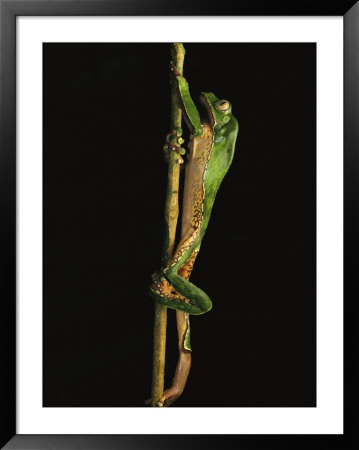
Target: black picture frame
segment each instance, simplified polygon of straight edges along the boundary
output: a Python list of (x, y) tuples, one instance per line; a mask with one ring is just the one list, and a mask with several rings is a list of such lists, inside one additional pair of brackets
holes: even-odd
[[(358, 162), (359, 133), (357, 124), (359, 117), (359, 63), (357, 47), (359, 36), (359, 3), (355, 0), (298, 0), (294, 2), (283, 0), (222, 1), (186, 0), (169, 2), (163, 0), (0, 0), (0, 178), (1, 182), (0, 197), (1, 244), (0, 325), (1, 384), (0, 407), (1, 412), (0, 435), (0, 448), (13, 449), (81, 448), (88, 449), (155, 449), (205, 448), (209, 449), (232, 448), (254, 449), (271, 448), (313, 449), (321, 445), (328, 449), (355, 448), (356, 437), (357, 343), (357, 310), (358, 286), (357, 279), (358, 215), (359, 211), (357, 195), (359, 191)], [(104, 16), (108, 15), (165, 16), (177, 15), (200, 16), (243, 16), (248, 15), (287, 16), (344, 16), (344, 228), (344, 289), (345, 355), (344, 435), (87, 435), (16, 435), (16, 428), (16, 104), (16, 16)]]

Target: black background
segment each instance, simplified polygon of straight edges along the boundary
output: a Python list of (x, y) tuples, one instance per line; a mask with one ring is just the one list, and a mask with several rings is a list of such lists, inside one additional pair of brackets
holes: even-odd
[[(169, 121), (169, 44), (44, 44), (44, 195), (43, 406), (141, 406), (150, 393), (152, 356), (153, 303), (146, 293), (151, 273), (158, 267), (162, 238), (163, 210), (167, 171), (162, 155), (162, 148)], [(207, 314), (191, 318), (193, 363), (186, 390), (174, 406), (315, 406), (316, 390), (316, 296), (315, 221), (316, 217), (315, 44), (186, 44), (185, 72), (194, 100), (203, 89), (230, 100), (240, 128), (234, 161), (219, 191), (209, 226), (191, 279), (208, 293), (213, 302), (213, 309)], [(166, 387), (170, 384), (176, 365), (177, 349), (174, 311), (169, 310), (166, 368)]]

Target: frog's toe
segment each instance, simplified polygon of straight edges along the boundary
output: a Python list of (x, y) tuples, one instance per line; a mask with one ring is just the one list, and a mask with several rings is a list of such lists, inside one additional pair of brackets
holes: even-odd
[[(156, 405), (158, 407), (168, 406), (175, 400), (174, 398), (171, 402), (170, 404), (168, 400), (166, 404), (165, 405), (162, 401), (158, 401)], [(146, 406), (150, 406), (152, 402), (152, 400), (153, 399), (149, 398), (145, 400), (144, 403)]]

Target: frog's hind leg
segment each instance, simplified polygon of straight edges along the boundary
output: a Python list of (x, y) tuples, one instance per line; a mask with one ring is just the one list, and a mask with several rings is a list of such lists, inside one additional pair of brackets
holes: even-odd
[[(190, 329), (189, 315), (181, 311), (176, 311), (176, 317), (178, 337), (178, 344), (179, 356), (173, 381), (171, 387), (165, 390), (160, 399), (160, 404), (164, 406), (169, 406), (180, 397), (185, 388), (191, 365)], [(191, 256), (178, 272), (184, 278), (189, 279), (198, 251), (194, 251)]]
[(150, 287), (149, 292), (150, 297), (167, 307), (181, 311), (191, 314), (199, 314), (203, 313), (202, 309), (197, 306), (195, 302), (186, 297), (179, 292), (175, 288), (169, 280), (163, 277), (162, 279), (154, 281)]
[[(185, 312), (185, 313), (197, 315), (202, 314), (211, 309), (212, 303), (207, 294), (185, 278), (188, 278), (193, 266), (194, 261), (197, 255), (198, 251), (189, 249), (184, 256), (187, 262), (181, 266), (181, 262), (179, 261), (164, 270), (164, 276), (160, 277), (156, 274), (153, 278), (153, 282), (149, 290), (149, 294), (153, 299), (170, 308)], [(185, 257), (188, 252), (188, 258)]]
[(171, 272), (167, 280), (156, 281), (150, 286), (149, 293), (150, 297), (167, 307), (195, 315), (200, 315), (210, 310), (213, 304), (207, 294), (192, 283), (184, 279), (178, 274)]
[(161, 403), (157, 406), (170, 406), (173, 402), (179, 398), (184, 391), (191, 366), (191, 351), (187, 349), (189, 342), (185, 343), (189, 340), (189, 314), (180, 311), (176, 311), (176, 315), (178, 338), (179, 355), (175, 373), (171, 387), (165, 390), (159, 401)]
[(190, 248), (183, 253), (183, 259), (181, 258), (172, 264), (169, 268), (165, 269), (164, 274), (169, 281), (176, 293), (180, 296), (174, 300), (179, 300), (175, 306), (169, 306), (176, 309), (181, 310), (190, 314), (197, 315), (202, 314), (208, 311), (212, 308), (212, 303), (208, 295), (202, 290), (188, 280), (181, 271), (181, 260), (190, 260), (193, 256), (193, 254), (198, 254), (198, 249), (194, 250)]

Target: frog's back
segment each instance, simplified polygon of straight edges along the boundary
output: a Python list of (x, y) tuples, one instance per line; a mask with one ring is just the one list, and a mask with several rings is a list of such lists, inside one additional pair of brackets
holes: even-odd
[(236, 140), (238, 132), (238, 121), (232, 116), (231, 121), (223, 128), (222, 133), (216, 134), (213, 144), (212, 154), (205, 175), (204, 184), (205, 196), (203, 208), (204, 221), (202, 231), (204, 233), (209, 220), (216, 195), (221, 184), (232, 162), (234, 154)]

